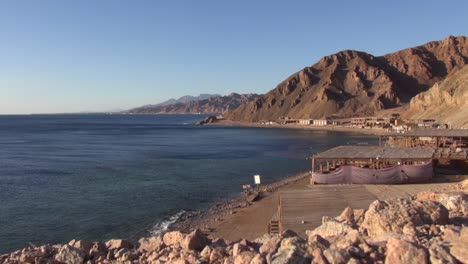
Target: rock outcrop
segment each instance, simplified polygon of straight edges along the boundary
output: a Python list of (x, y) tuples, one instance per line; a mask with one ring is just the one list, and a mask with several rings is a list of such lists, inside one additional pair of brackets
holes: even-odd
[(441, 122), (449, 124), (455, 128), (468, 128), (468, 64), (458, 71), (453, 71), (442, 81), (435, 84), (428, 90), (417, 95), (411, 99), (408, 110), (402, 116), (409, 119), (418, 119), (433, 118)]
[(371, 115), (378, 111), (405, 105), (416, 95), (427, 90), (431, 86), (447, 77), (451, 73), (463, 67), (468, 61), (468, 38), (464, 36), (456, 37), (452, 36), (444, 40), (431, 42), (424, 45), (377, 57), (367, 53), (353, 50), (346, 50), (323, 58), (312, 66), (305, 68), (289, 77), (272, 90), (264, 95), (244, 104), (224, 116), (228, 119), (253, 122), (263, 120), (276, 120), (281, 117), (304, 118), (345, 117), (360, 115)]
[[(466, 248), (468, 241), (468, 215), (462, 211), (468, 190), (468, 180), (449, 191), (441, 193), (429, 192), (421, 193), (410, 199), (394, 199), (386, 201), (375, 201), (364, 214), (360, 211), (347, 208), (336, 218), (324, 217), (323, 224), (314, 230), (307, 231), (309, 237), (303, 238), (290, 230), (278, 235), (266, 235), (253, 241), (242, 240), (236, 241), (225, 241), (221, 239), (210, 239), (198, 229), (188, 234), (177, 231), (168, 232), (161, 237), (142, 238), (136, 243), (126, 240), (111, 240), (105, 243), (78, 241), (73, 240), (64, 245), (46, 245), (38, 247), (30, 247), (0, 256), (0, 263), (179, 263), (190, 264), (205, 263), (228, 264), (345, 263), (468, 263), (468, 252)], [(463, 219), (462, 224), (453, 224), (453, 218)]]

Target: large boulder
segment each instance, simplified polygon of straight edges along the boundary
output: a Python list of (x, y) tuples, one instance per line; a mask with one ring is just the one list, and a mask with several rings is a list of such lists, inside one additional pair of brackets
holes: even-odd
[(367, 230), (368, 236), (376, 236), (384, 234), (388, 232), (394, 232), (396, 233), (414, 235), (414, 228), (426, 224), (435, 224), (442, 225), (448, 223), (448, 212), (446, 208), (439, 203), (431, 201), (423, 201), (419, 200), (413, 201), (406, 199), (392, 199), (388, 201), (374, 201), (369, 207), (366, 213), (361, 227)]
[(453, 226), (454, 227), (445, 228), (444, 231), (443, 237), (442, 237), (444, 244), (448, 245), (449, 250), (451, 255), (453, 255), (456, 259), (462, 263), (468, 263), (468, 252), (467, 248), (468, 236), (468, 227), (463, 226), (459, 227)]
[(339, 249), (334, 247), (330, 247), (323, 252), (323, 254), (329, 263), (336, 264), (344, 264), (348, 262), (348, 259), (349, 261), (351, 257), (350, 255), (347, 251), (343, 249)]
[(270, 254), (272, 254), (273, 255), (278, 249), (280, 245), (282, 238), (280, 235), (275, 235), (277, 236), (271, 236), (267, 239), (263, 240), (263, 244), (261, 245), (259, 249), (259, 253), (263, 255)]
[(92, 246), (88, 252), (86, 253), (93, 258), (97, 258), (101, 256), (106, 256), (108, 252), (108, 250), (105, 244), (101, 242), (94, 242)]
[(87, 254), (93, 246), (94, 244), (91, 242), (83, 240), (73, 240), (68, 243), (69, 245), (79, 249)]
[(154, 251), (159, 251), (164, 245), (161, 236), (155, 236), (153, 237), (147, 237), (141, 238), (138, 242), (138, 250), (141, 251), (151, 252)]
[(334, 237), (348, 232), (354, 230), (350, 225), (343, 222), (340, 222), (334, 219), (328, 218), (324, 219), (322, 225), (313, 230), (307, 230), (306, 233), (307, 234), (309, 238), (313, 236), (318, 235), (322, 237)]
[(68, 245), (63, 245), (59, 250), (55, 256), (55, 260), (66, 264), (74, 264), (83, 263), (85, 255), (82, 251), (72, 246)]
[(237, 255), (234, 259), (234, 264), (248, 264), (252, 261), (255, 256), (254, 252), (246, 251)]
[(461, 192), (421, 192), (417, 194), (417, 200), (428, 201), (433, 201), (438, 202), (445, 206), (449, 211), (450, 216), (453, 217), (460, 216), (464, 216), (468, 215), (468, 194)]
[(418, 246), (413, 243), (408, 241), (390, 238), (387, 243), (387, 249), (385, 261), (386, 264), (405, 263), (425, 264), (428, 263), (428, 255), (425, 249)]
[(307, 241), (301, 238), (297, 237), (290, 237), (283, 239), (277, 253), (272, 256), (271, 264), (295, 264), (310, 263), (311, 257), (307, 254), (306, 250), (307, 246)]
[(181, 244), (185, 236), (184, 235), (184, 234), (179, 231), (172, 231), (164, 234), (163, 239), (164, 244), (168, 246), (169, 246), (173, 245), (177, 243)]
[(190, 233), (190, 234), (186, 235), (181, 244), (182, 248), (186, 249), (187, 250), (194, 250), (201, 251), (206, 245), (210, 243), (209, 239), (203, 234), (201, 230), (197, 229)]
[(430, 263), (435, 264), (457, 264), (458, 262), (448, 251), (442, 244), (434, 243), (434, 244), (430, 246), (429, 250), (430, 258)]
[(226, 255), (226, 250), (222, 247), (216, 247), (212, 249), (211, 252), (209, 259), (209, 262), (212, 263), (217, 263), (223, 260)]
[(112, 239), (106, 242), (106, 246), (108, 249), (109, 250), (119, 250), (123, 248), (130, 249), (131, 249), (134, 247), (132, 243), (128, 240), (124, 239)]

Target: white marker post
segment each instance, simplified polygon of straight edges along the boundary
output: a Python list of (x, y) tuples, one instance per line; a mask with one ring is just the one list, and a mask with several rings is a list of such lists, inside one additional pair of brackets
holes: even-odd
[(261, 184), (261, 180), (260, 175), (254, 175), (254, 182), (256, 185), (257, 190), (259, 188), (257, 187)]

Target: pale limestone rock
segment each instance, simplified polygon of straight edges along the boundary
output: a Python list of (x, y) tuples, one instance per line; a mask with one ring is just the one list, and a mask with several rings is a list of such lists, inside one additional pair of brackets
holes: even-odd
[(255, 256), (253, 252), (247, 251), (245, 251), (235, 256), (234, 260), (234, 264), (249, 264)]
[(183, 241), (184, 237), (184, 234), (179, 231), (172, 231), (164, 234), (163, 239), (164, 244), (168, 246), (174, 245), (178, 243), (179, 244)]
[(156, 236), (152, 237), (144, 237), (138, 240), (138, 251), (147, 251), (145, 252), (159, 251), (164, 245), (161, 237), (159, 236)]
[(428, 255), (425, 249), (421, 248), (414, 244), (408, 241), (390, 238), (387, 243), (387, 248), (385, 262), (386, 264), (405, 263), (425, 264), (428, 263)]
[(386, 202), (382, 201), (374, 201), (366, 212), (364, 220), (361, 227), (365, 229), (370, 236), (376, 236), (390, 232), (403, 233), (404, 226), (409, 224), (415, 227), (426, 224), (448, 224), (448, 213), (447, 209), (438, 203), (431, 201), (411, 201), (407, 199), (392, 199)]
[(329, 264), (344, 264), (348, 262), (348, 261), (351, 257), (349, 253), (345, 250), (336, 248), (334, 247), (330, 247), (330, 248), (324, 251), (323, 254), (327, 260)]
[(210, 246), (205, 246), (203, 250), (200, 253), (200, 257), (203, 259), (208, 260), (210, 259), (211, 251), (212, 251)]
[(447, 244), (451, 255), (455, 257), (459, 261), (463, 263), (468, 263), (468, 252), (467, 248), (468, 234), (468, 227), (460, 226), (462, 227), (449, 227), (444, 230), (443, 238), (443, 242)]
[(438, 244), (434, 244), (429, 248), (430, 262), (430, 263), (435, 264), (454, 264), (458, 263), (454, 257), (448, 252), (449, 251), (442, 246), (444, 245)]
[(85, 255), (82, 251), (76, 248), (69, 245), (63, 245), (55, 256), (55, 260), (62, 262), (66, 264), (72, 264), (83, 263)]
[(264, 257), (263, 258), (261, 254), (255, 254), (255, 255), (252, 259), (250, 263), (251, 264), (266, 264), (266, 261)]
[(276, 252), (279, 247), (282, 238), (278, 235), (274, 236), (264, 242), (260, 248), (259, 251), (260, 254), (272, 254), (276, 253)]
[(323, 224), (315, 229), (306, 231), (306, 234), (310, 237), (316, 235), (318, 235), (322, 237), (331, 237), (338, 236), (342, 234), (346, 233), (352, 230), (354, 230), (351, 226), (345, 223), (342, 223), (333, 219), (328, 219), (327, 221), (323, 222)]
[(129, 241), (125, 239), (112, 239), (108, 241), (105, 244), (109, 251), (110, 250), (114, 250), (124, 248), (131, 249), (133, 248), (133, 244)]

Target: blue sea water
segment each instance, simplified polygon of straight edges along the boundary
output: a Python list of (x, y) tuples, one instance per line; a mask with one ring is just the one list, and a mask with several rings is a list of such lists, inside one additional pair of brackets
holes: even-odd
[(0, 254), (24, 247), (30, 242), (35, 244), (60, 243), (75, 239), (100, 240), (122, 237), (133, 237), (156, 226), (182, 210), (196, 210), (206, 208), (218, 199), (239, 194), (241, 184), (252, 183), (254, 174), (260, 174), (265, 184), (298, 172), (310, 170), (310, 161), (306, 160), (309, 155), (338, 145), (377, 141), (375, 137), (348, 133), (282, 129), (196, 126), (192, 123), (204, 117), (199, 115), (25, 115), (21, 116), (0, 116)]

